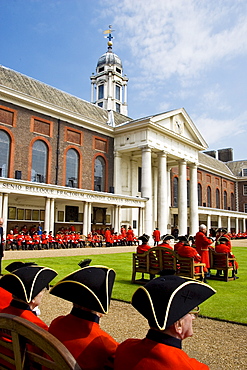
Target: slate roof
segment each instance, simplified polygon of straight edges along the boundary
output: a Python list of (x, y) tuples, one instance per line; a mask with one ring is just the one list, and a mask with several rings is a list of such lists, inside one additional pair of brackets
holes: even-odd
[(247, 169), (247, 160), (238, 160), (240, 161), (235, 161), (227, 162), (227, 165), (236, 176), (244, 177), (242, 175), (242, 169)]
[[(84, 100), (43, 83), (13, 70), (0, 65), (0, 85), (22, 93), (28, 96), (33, 97), (39, 100), (67, 110), (73, 113), (79, 114), (88, 119), (102, 124), (106, 124), (108, 120), (108, 111)], [(130, 120), (130, 118), (113, 111), (115, 123), (117, 125)]]
[(198, 156), (199, 162), (199, 168), (201, 164), (202, 165), (205, 167), (208, 167), (219, 171), (223, 173), (227, 176), (233, 176), (235, 175), (227, 165), (227, 163), (223, 162), (212, 157), (208, 155), (201, 152), (200, 151)]

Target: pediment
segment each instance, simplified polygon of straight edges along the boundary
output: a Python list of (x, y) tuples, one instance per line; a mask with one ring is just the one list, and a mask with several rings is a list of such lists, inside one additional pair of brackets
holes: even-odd
[(197, 128), (185, 110), (183, 108), (154, 116), (151, 118), (151, 122), (162, 127), (166, 130), (168, 134), (175, 135), (190, 141), (198, 145), (202, 146), (202, 150), (208, 147), (207, 144)]

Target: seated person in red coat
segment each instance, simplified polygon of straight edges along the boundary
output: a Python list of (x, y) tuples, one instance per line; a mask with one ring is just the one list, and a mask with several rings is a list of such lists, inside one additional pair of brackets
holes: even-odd
[(178, 236), (178, 241), (174, 246), (174, 251), (178, 251), (179, 247), (183, 246), (185, 244), (183, 243), (188, 243), (188, 240), (187, 236), (183, 235), (182, 236)]
[(138, 240), (142, 241), (142, 244), (140, 245), (138, 245), (136, 252), (139, 254), (141, 254), (147, 251), (152, 247), (148, 245), (149, 237), (150, 239), (149, 235), (148, 235), (144, 233), (142, 236), (138, 237)]
[(101, 329), (99, 325), (99, 321), (103, 314), (107, 314), (109, 308), (111, 295), (115, 277), (115, 273), (112, 269), (101, 266), (86, 266), (74, 272), (67, 276), (59, 282), (51, 289), (50, 293), (73, 303), (73, 307), (70, 313), (65, 316), (60, 316), (53, 320), (49, 328), (49, 332), (59, 339), (70, 351), (82, 369), (113, 369), (113, 364), (115, 353), (118, 343), (108, 334)]
[[(201, 256), (197, 253), (196, 249), (190, 246), (189, 243), (185, 243), (184, 241), (183, 245), (180, 246), (177, 251), (178, 255), (182, 257), (188, 257), (193, 258), (195, 262), (201, 262)], [(195, 267), (195, 273), (200, 272), (200, 267)]]
[(161, 237), (162, 243), (158, 244), (159, 247), (165, 247), (170, 249), (173, 250), (172, 242), (173, 242), (175, 238), (173, 238), (175, 237), (169, 234), (166, 234)]
[(148, 321), (150, 328), (145, 339), (128, 339), (119, 345), (116, 353), (114, 370), (134, 370), (153, 369), (157, 370), (172, 369), (176, 370), (209, 369), (208, 366), (187, 355), (182, 349), (182, 340), (193, 335), (192, 322), (195, 316), (192, 310), (215, 293), (215, 290), (209, 286), (196, 280), (188, 279), (172, 275), (168, 275), (159, 277), (150, 281), (144, 286), (137, 289), (132, 298), (132, 304), (136, 310), (144, 316)]
[(19, 316), (32, 322), (44, 329), (48, 330), (48, 326), (40, 319), (36, 315), (33, 311), (41, 302), (44, 292), (51, 280), (53, 280), (57, 274), (54, 270), (45, 267), (41, 267), (34, 264), (24, 264), (24, 267), (18, 268), (11, 273), (3, 276), (0, 280), (0, 287), (12, 294), (13, 298), (9, 305), (0, 312)]
[[(215, 251), (218, 253), (227, 253), (229, 258), (235, 258), (234, 254), (231, 252), (231, 248), (229, 246), (229, 241), (228, 237), (224, 236), (223, 236), (219, 238), (215, 247)], [(234, 267), (234, 271), (233, 269), (232, 276), (236, 279), (238, 279), (238, 277), (236, 276), (238, 268), (238, 262), (236, 261), (229, 261), (229, 265), (233, 265)], [(220, 276), (221, 272), (219, 269), (216, 274), (218, 276)]]

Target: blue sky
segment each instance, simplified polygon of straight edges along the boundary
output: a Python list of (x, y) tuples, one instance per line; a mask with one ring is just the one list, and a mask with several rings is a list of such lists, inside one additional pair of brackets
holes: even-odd
[(128, 102), (129, 116), (133, 118), (142, 117), (184, 107), (202, 134), (211, 149), (217, 149), (230, 147), (234, 149), (234, 160), (247, 159), (246, 143), (247, 139), (247, 77), (246, 73), (247, 59), (247, 0), (241, 0), (82, 0), (0, 0), (0, 64), (10, 68), (89, 101), (90, 97), (90, 76), (95, 70), (98, 58), (107, 51), (107, 45), (102, 32), (111, 24), (114, 30), (113, 51), (122, 59), (124, 71), (129, 79), (128, 88)]

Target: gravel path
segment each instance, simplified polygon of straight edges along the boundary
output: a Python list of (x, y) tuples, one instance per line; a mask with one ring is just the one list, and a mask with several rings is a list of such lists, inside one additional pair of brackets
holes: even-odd
[[(211, 370), (221, 370), (236, 369), (247, 370), (247, 355), (246, 351), (247, 337), (247, 326), (240, 325), (224, 322), (203, 318), (199, 318), (193, 323), (194, 331), (194, 337), (186, 339), (183, 343), (183, 349), (192, 357), (207, 364)], [(141, 338), (145, 336), (148, 329), (147, 321), (129, 304), (113, 300), (111, 306), (109, 314), (101, 319), (101, 327), (114, 337), (119, 343), (130, 337)], [(29, 259), (33, 257), (45, 257), (95, 254), (104, 253), (118, 253), (135, 251), (136, 247), (115, 247), (111, 248), (89, 248), (61, 250), (23, 251), (6, 251), (4, 259)], [(49, 325), (54, 318), (60, 315), (69, 313), (73, 304), (51, 295), (47, 292), (44, 297), (40, 307), (41, 311), (41, 318)], [(237, 245), (247, 246), (247, 241), (245, 240)]]

